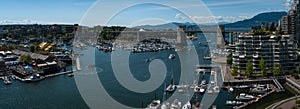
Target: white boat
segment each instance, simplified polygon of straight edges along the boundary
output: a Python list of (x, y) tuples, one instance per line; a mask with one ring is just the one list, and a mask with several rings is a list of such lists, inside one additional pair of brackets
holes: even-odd
[(176, 85), (172, 84), (171, 84), (164, 90), (167, 92), (174, 92), (176, 89)]
[(219, 85), (218, 87), (217, 85), (213, 87), (213, 91), (216, 93), (219, 93), (220, 92)]
[(200, 88), (201, 90), (200, 86), (196, 85), (194, 88), (194, 92), (196, 93), (200, 93)]
[(233, 92), (234, 90), (231, 86), (229, 89), (230, 92)]
[(183, 109), (191, 109), (191, 103), (189, 101), (183, 105), (182, 108)]
[(173, 70), (171, 73), (172, 73), (171, 76), (170, 84), (168, 86), (165, 90), (167, 92), (174, 92), (176, 89), (177, 88), (176, 85), (174, 85)]
[(238, 106), (243, 104), (244, 103), (240, 101), (236, 101), (234, 100), (232, 101), (226, 101), (226, 105), (234, 106)]
[(161, 101), (159, 100), (154, 100), (145, 108), (148, 109), (158, 109), (160, 105)]
[(211, 40), (207, 40), (207, 43), (211, 43)]
[(250, 89), (250, 93), (264, 93), (270, 90), (271, 88), (270, 89), (269, 84), (265, 85), (258, 85), (255, 87)]
[(234, 86), (234, 88), (242, 89), (245, 88), (249, 88), (249, 85), (237, 85), (239, 86)]
[(161, 105), (161, 109), (169, 109), (170, 107), (170, 103), (168, 102), (166, 102)]
[(44, 77), (39, 75), (40, 74), (33, 74), (29, 77), (24, 79), (25, 82), (34, 82), (39, 81), (44, 79)]
[(4, 76), (3, 81), (4, 84), (7, 85), (11, 84), (11, 82), (7, 76)]
[(204, 93), (206, 89), (207, 88), (203, 85), (198, 85), (194, 87), (194, 92), (197, 93)]
[(175, 99), (171, 105), (171, 109), (179, 109), (181, 106), (181, 101), (180, 103), (178, 99)]
[(208, 56), (204, 56), (204, 59), (211, 59), (211, 56), (207, 55)]
[(170, 54), (168, 58), (170, 59), (174, 59), (175, 57), (175, 55), (174, 54)]
[(243, 101), (249, 101), (254, 99), (256, 98), (252, 95), (250, 95), (243, 93), (239, 94), (236, 98), (236, 100)]
[(74, 75), (75, 74), (71, 73), (67, 75), (70, 77), (73, 77)]

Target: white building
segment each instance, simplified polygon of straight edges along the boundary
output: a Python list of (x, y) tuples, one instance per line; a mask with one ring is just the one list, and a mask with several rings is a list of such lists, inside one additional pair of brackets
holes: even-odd
[(242, 34), (238, 36), (238, 42), (235, 43), (235, 51), (233, 54), (233, 64), (237, 65), (239, 70), (242, 72), (246, 70), (246, 65), (247, 61), (250, 61), (253, 65), (254, 73), (260, 73), (259, 62), (260, 61), (262, 57), (265, 61), (265, 64), (267, 69), (272, 69), (276, 63), (277, 63), (281, 64), (283, 71), (287, 71), (295, 67), (295, 62), (297, 59), (297, 46), (296, 42), (292, 36), (288, 35), (256, 35), (246, 34)]

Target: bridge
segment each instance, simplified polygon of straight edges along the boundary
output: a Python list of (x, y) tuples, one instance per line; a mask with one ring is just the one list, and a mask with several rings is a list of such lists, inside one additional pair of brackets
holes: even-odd
[(158, 31), (154, 30), (148, 31), (141, 29), (137, 31), (132, 30), (116, 31), (104, 31), (102, 32), (115, 34), (117, 35), (126, 37), (130, 36), (138, 41), (141, 41), (148, 38), (164, 38), (168, 40), (168, 42), (173, 42), (177, 44), (178, 45), (186, 45), (186, 41), (185, 41), (187, 36), (190, 37), (196, 37), (196, 34), (201, 33), (205, 34), (208, 33), (215, 33), (217, 37), (217, 48), (221, 48), (224, 47), (224, 38), (225, 34), (232, 33), (237, 33), (246, 32), (244, 31), (239, 31), (233, 30), (235, 31), (229, 30), (225, 30), (225, 29), (224, 25), (212, 26), (204, 26), (203, 28), (200, 26), (203, 29), (195, 29), (194, 27), (183, 25), (179, 25), (177, 29), (177, 31), (171, 30), (162, 31)]

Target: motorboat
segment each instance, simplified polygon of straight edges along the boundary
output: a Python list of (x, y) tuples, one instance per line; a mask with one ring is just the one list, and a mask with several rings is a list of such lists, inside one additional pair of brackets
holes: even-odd
[(236, 101), (234, 100), (232, 101), (226, 101), (226, 105), (234, 106), (238, 106), (243, 104), (244, 103), (240, 101)]
[(41, 76), (38, 74), (33, 74), (27, 78), (24, 79), (25, 82), (34, 82), (39, 81), (44, 79), (46, 77)]
[(216, 93), (219, 93), (220, 92), (219, 85), (218, 87), (217, 85), (213, 87), (213, 91)]
[(191, 109), (191, 104), (188, 100), (187, 103), (185, 103), (182, 107), (182, 109)]
[(194, 92), (197, 93), (204, 93), (206, 89), (207, 88), (203, 85), (198, 85), (194, 87)]
[(174, 59), (175, 57), (175, 55), (174, 54), (170, 54), (168, 58), (170, 59)]
[(181, 102), (177, 99), (175, 99), (171, 105), (171, 109), (179, 109), (181, 106)]
[(243, 93), (239, 94), (236, 98), (236, 100), (243, 101), (249, 101), (254, 99), (256, 98), (252, 95), (250, 95)]
[(3, 81), (4, 84), (7, 85), (11, 84), (11, 82), (7, 76), (4, 76)]
[(147, 59), (144, 61), (149, 62), (150, 62), (150, 59)]
[(160, 105), (161, 101), (159, 100), (154, 100), (145, 108), (148, 109), (158, 109)]
[(165, 102), (161, 105), (161, 109), (169, 109), (170, 107), (170, 103), (169, 102)]
[(210, 57), (212, 56), (206, 55), (208, 56), (204, 56), (204, 59), (208, 59), (207, 60), (212, 58)]
[(73, 77), (74, 75), (75, 74), (71, 73), (67, 75), (70, 77)]
[(258, 85), (255, 87), (250, 89), (250, 93), (264, 93), (270, 90), (269, 84), (265, 85)]
[(239, 86), (234, 86), (234, 88), (236, 88), (240, 89), (249, 88), (249, 85), (237, 85)]

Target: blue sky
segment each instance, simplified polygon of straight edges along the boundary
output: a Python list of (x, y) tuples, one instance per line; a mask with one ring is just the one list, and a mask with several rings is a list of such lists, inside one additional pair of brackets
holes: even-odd
[(200, 23), (225, 22), (232, 22), (251, 17), (259, 13), (273, 11), (287, 11), (290, 1), (291, 0), (202, 0), (202, 2), (198, 0), (125, 0), (62, 0), (1, 0), (0, 3), (0, 24), (14, 24), (16, 23), (21, 24), (31, 23), (48, 24), (59, 23), (57, 24), (65, 23), (72, 24), (76, 23), (93, 26), (94, 25), (134, 25), (163, 23), (173, 21), (185, 22), (190, 21), (194, 21)]

